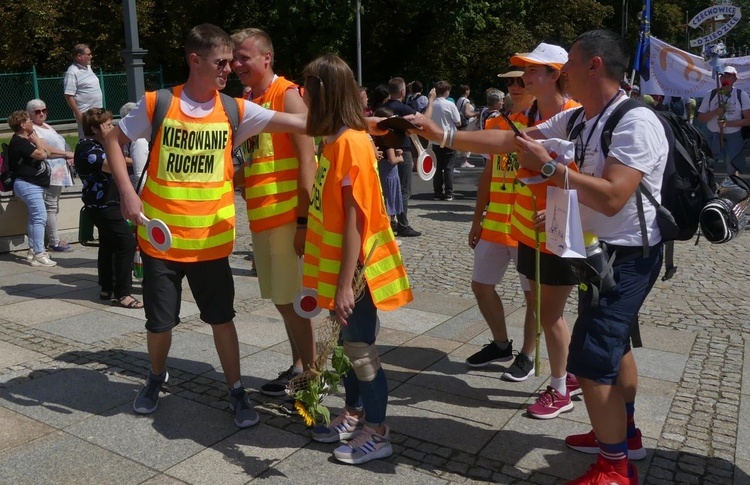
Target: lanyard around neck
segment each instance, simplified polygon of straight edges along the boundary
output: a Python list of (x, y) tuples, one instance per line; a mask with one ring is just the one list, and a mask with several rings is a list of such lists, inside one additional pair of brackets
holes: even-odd
[[(595, 120), (595, 121), (587, 137), (585, 144), (582, 145), (580, 156), (576, 156), (576, 164), (580, 167), (582, 166), (588, 145), (599, 122), (604, 114), (614, 101), (620, 97), (621, 91), (618, 90), (615, 94), (606, 104)], [(571, 131), (571, 135), (576, 135), (570, 137), (574, 139), (580, 138), (586, 123), (585, 116), (585, 109), (583, 113), (585, 119)]]

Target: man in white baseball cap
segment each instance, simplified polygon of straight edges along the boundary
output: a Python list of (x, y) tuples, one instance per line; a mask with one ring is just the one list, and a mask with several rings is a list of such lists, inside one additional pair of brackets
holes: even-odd
[(720, 77), (721, 88), (712, 90), (703, 100), (698, 110), (698, 121), (705, 122), (710, 134), (710, 142), (715, 162), (714, 169), (719, 172), (725, 171), (726, 174), (745, 173), (747, 169), (743, 152), (744, 142), (741, 130), (743, 126), (750, 124), (750, 98), (747, 92), (735, 89), (734, 85), (737, 79), (737, 71), (735, 67), (726, 65)]

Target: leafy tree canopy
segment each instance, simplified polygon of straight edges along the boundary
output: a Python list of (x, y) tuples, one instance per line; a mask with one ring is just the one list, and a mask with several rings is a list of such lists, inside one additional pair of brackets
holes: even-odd
[[(454, 84), (470, 83), (476, 94), (499, 82), (495, 75), (508, 67), (508, 59), (513, 53), (530, 51), (541, 41), (559, 44), (567, 48), (577, 35), (589, 29), (606, 28), (620, 32), (625, 7), (628, 43), (636, 47), (642, 2), (630, 0), (442, 0), (361, 0), (362, 55), (364, 85), (373, 86), (396, 76), (421, 80), (429, 84), (444, 78)], [(252, 26), (266, 30), (272, 36), (276, 53), (275, 69), (280, 73), (296, 79), (306, 63), (322, 53), (335, 52), (347, 60), (356, 72), (355, 0), (276, 0), (272, 2), (255, 0), (137, 0), (137, 8), (141, 47), (148, 50), (147, 69), (163, 66), (166, 83), (182, 82), (186, 75), (182, 46), (184, 35), (190, 27), (205, 22), (215, 23), (229, 32)], [(8, 26), (0, 40), (0, 57), (3, 71), (28, 71), (33, 64), (41, 75), (61, 75), (70, 62), (69, 49), (78, 42), (89, 43), (94, 53), (94, 65), (109, 71), (123, 71), (120, 53), (126, 47), (121, 0), (26, 0), (22, 2), (6, 2), (0, 13), (0, 24)], [(652, 34), (684, 49), (689, 36), (694, 37), (700, 32), (686, 32), (685, 22), (694, 14), (714, 3), (707, 0), (652, 0)], [(750, 29), (742, 22), (725, 41), (732, 52), (743, 53), (743, 47), (750, 44)], [(741, 0), (734, 4), (749, 9), (748, 0)]]

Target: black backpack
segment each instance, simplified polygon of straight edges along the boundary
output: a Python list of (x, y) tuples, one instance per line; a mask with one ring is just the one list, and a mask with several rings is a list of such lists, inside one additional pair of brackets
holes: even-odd
[(10, 170), (9, 163), (8, 151), (8, 147), (7, 143), (2, 143), (2, 153), (0, 156), (0, 192), (9, 192), (13, 190), (13, 176)]
[[(701, 211), (708, 202), (715, 198), (713, 173), (710, 168), (711, 154), (710, 146), (701, 132), (683, 118), (669, 111), (653, 111), (664, 127), (669, 151), (662, 181), (661, 191), (662, 203), (658, 203), (642, 182), (637, 189), (637, 204), (643, 242), (643, 252), (645, 257), (648, 253), (648, 244), (643, 207), (643, 195), (656, 209), (657, 222), (666, 248), (665, 261), (666, 270), (662, 280), (666, 280), (672, 277), (676, 271), (673, 259), (673, 240), (690, 240), (698, 230)], [(647, 106), (643, 103), (634, 99), (629, 99), (616, 107), (605, 123), (602, 131), (600, 144), (603, 155), (607, 158), (613, 131), (624, 115), (632, 109)], [(583, 108), (578, 108), (568, 122), (568, 134), (573, 130), (573, 125), (583, 112)]]

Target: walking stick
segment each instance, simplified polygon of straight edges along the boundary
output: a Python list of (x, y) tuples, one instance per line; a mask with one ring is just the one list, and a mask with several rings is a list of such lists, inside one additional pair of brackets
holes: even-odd
[[(719, 130), (720, 151), (724, 160), (726, 157), (725, 149), (724, 130), (724, 125), (721, 121), (721, 117), (726, 117), (724, 112), (720, 117), (717, 124), (718, 124)], [(722, 105), (722, 96), (723, 96), (721, 83), (720, 82), (720, 76), (718, 73), (716, 76), (716, 89), (718, 106), (721, 107)]]
[[(535, 377), (540, 377), (540, 368), (541, 320), (540, 312), (541, 310), (541, 294), (540, 271), (540, 256), (541, 252), (540, 247), (540, 238), (539, 229), (535, 224), (535, 288), (536, 292), (535, 305), (536, 327), (535, 356), (535, 361), (534, 365), (535, 371)], [(535, 215), (537, 212), (537, 203), (536, 196), (532, 194), (532, 207)]]

